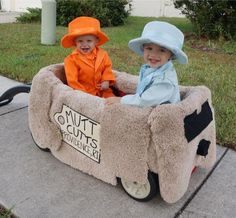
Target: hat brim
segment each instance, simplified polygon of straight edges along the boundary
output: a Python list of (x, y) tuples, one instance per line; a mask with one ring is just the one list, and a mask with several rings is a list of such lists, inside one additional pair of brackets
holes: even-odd
[(174, 47), (169, 46), (168, 43), (163, 43), (163, 40), (152, 39), (148, 38), (143, 38), (139, 37), (141, 38), (137, 38), (130, 41), (128, 45), (130, 49), (136, 53), (141, 56), (143, 55), (143, 46), (144, 44), (153, 43), (166, 48), (171, 51), (174, 55), (174, 57), (179, 63), (183, 64), (187, 64), (188, 62), (188, 58), (187, 56), (182, 50), (178, 48), (173, 46)]
[(82, 30), (84, 31), (78, 31), (68, 34), (65, 35), (61, 40), (61, 45), (65, 48), (69, 48), (75, 46), (75, 39), (76, 37), (89, 34), (89, 35), (93, 35), (97, 36), (99, 40), (97, 44), (99, 46), (109, 41), (109, 39), (106, 35), (105, 33), (96, 31), (92, 31), (90, 30), (86, 31)]

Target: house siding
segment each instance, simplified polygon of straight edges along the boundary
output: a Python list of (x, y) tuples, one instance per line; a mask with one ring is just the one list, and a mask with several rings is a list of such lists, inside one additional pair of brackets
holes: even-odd
[(173, 0), (132, 0), (131, 5), (132, 5), (131, 8), (132, 8), (131, 15), (135, 16), (152, 17), (158, 17), (162, 16), (167, 17), (184, 17), (180, 10), (176, 9), (174, 6)]
[(26, 12), (27, 10), (27, 8), (33, 8), (37, 7), (40, 8), (42, 7), (41, 0), (0, 0), (1, 2), (2, 10), (5, 11), (11, 11), (22, 12)]
[[(131, 3), (131, 9), (132, 7), (131, 14), (133, 16), (154, 17), (158, 17), (162, 16), (169, 17), (181, 17), (185, 16), (181, 14), (180, 10), (174, 8), (174, 0), (132, 0)], [(2, 10), (5, 11), (12, 11), (23, 12), (27, 11), (27, 8), (33, 8), (37, 7), (41, 8), (42, 6), (41, 0), (0, 0), (2, 5)], [(126, 7), (129, 8), (129, 6)]]

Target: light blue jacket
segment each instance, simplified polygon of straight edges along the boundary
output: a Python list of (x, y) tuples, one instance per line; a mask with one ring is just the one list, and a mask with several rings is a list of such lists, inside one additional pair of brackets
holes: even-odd
[(121, 104), (132, 105), (142, 107), (159, 105), (166, 102), (173, 103), (180, 101), (180, 96), (177, 75), (173, 65), (171, 61), (169, 61), (162, 66), (158, 68), (150, 68), (147, 64), (141, 66), (139, 80), (137, 87), (136, 94), (123, 96), (121, 99)]

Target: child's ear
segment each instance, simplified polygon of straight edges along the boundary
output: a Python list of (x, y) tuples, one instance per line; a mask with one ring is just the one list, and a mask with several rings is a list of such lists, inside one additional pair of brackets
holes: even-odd
[(170, 60), (175, 60), (175, 55), (172, 53), (169, 59)]
[(96, 45), (99, 41), (99, 39), (96, 35)]
[(144, 44), (140, 46), (141, 51), (143, 52), (144, 50)]

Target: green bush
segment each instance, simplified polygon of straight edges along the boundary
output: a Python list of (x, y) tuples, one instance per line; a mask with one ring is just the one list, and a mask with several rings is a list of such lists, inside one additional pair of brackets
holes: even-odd
[(57, 0), (57, 23), (58, 25), (67, 26), (70, 21), (77, 17), (82, 16), (89, 16), (94, 17), (100, 20), (101, 24), (102, 27), (107, 26), (117, 26), (123, 24), (125, 20), (128, 16), (130, 12), (125, 9), (125, 5), (128, 4), (128, 0), (72, 0)]
[(85, 11), (84, 5), (81, 1), (69, 0), (57, 0), (57, 25), (66, 26), (67, 26), (69, 22), (75, 18), (75, 17), (80, 16), (82, 15), (83, 11)]
[(222, 37), (226, 39), (236, 39), (236, 0), (213, 1), (215, 0), (175, 0), (174, 3), (175, 7), (181, 10), (183, 14), (185, 14), (190, 20), (193, 24), (198, 35), (204, 35), (210, 38), (218, 38)]
[(39, 8), (27, 8), (27, 11), (29, 11), (22, 14), (18, 17), (16, 18), (17, 22), (23, 23), (27, 23), (40, 22), (41, 18), (41, 9)]
[[(106, 26), (116, 26), (124, 24), (126, 18), (128, 17), (129, 13), (125, 8), (126, 4), (128, 4), (128, 0), (56, 0), (57, 4), (56, 8), (57, 12), (57, 25), (67, 26), (70, 21), (77, 17), (82, 16), (89, 16), (94, 17), (100, 20), (102, 27)], [(27, 8), (28, 12), (26, 12), (19, 16), (17, 19), (18, 22), (24, 23), (41, 22), (41, 9), (37, 8)]]

